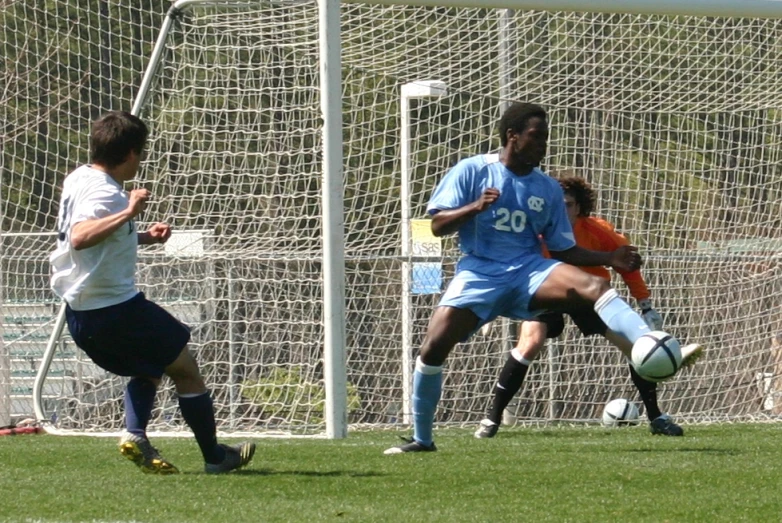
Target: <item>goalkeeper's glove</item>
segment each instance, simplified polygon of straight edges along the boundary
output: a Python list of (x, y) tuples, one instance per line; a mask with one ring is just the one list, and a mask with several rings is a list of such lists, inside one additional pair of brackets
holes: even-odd
[(661, 316), (656, 310), (652, 308), (652, 304), (650, 299), (638, 300), (638, 305), (641, 310), (641, 314), (645, 322), (651, 330), (662, 330), (662, 325), (663, 321)]

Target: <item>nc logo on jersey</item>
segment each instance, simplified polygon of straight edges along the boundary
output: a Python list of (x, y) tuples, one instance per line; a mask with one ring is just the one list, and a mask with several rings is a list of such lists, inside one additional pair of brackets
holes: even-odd
[(544, 204), (544, 199), (536, 196), (531, 196), (528, 200), (528, 205), (530, 209), (539, 212), (543, 210)]

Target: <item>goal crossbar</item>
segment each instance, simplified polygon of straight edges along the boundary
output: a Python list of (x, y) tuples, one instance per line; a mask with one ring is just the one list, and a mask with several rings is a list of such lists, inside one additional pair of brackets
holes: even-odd
[(739, 2), (731, 0), (689, 0), (685, 1), (669, 0), (500, 0), (452, 0), (448, 1), (430, 0), (378, 0), (374, 1), (354, 0), (346, 0), (346, 3), (359, 3), (387, 5), (434, 7), (447, 7), (509, 9), (520, 9), (555, 12), (584, 12), (607, 13), (673, 15), (723, 17), (767, 18), (772, 19), (782, 18), (782, 3), (778, 0), (743, 0)]

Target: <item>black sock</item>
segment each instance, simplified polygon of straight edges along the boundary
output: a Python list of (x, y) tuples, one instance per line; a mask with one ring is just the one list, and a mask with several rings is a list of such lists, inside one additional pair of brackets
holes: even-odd
[(647, 416), (650, 422), (662, 414), (657, 401), (657, 384), (643, 379), (636, 371), (632, 365), (629, 365), (632, 380), (639, 392), (642, 400), (645, 407)]
[(501, 424), (502, 414), (505, 409), (511, 400), (521, 387), (525, 378), (529, 365), (520, 362), (510, 355), (501, 371), (498, 381), (494, 388), (494, 394), (491, 409), (488, 416), (490, 420), (498, 425)]
[(156, 385), (152, 382), (144, 378), (134, 377), (127, 384), (124, 397), (126, 428), (128, 432), (139, 436), (146, 437), (146, 429), (150, 419), (156, 395), (157, 389)]
[(192, 397), (179, 397), (179, 405), (184, 419), (194, 434), (205, 461), (213, 464), (222, 462), (225, 456), (224, 449), (218, 445), (216, 435), (216, 427), (213, 404), (210, 394), (208, 392)]

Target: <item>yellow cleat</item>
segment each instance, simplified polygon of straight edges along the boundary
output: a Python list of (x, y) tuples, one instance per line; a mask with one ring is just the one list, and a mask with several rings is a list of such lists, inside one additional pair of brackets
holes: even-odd
[(120, 440), (119, 445), (120, 452), (124, 457), (133, 462), (145, 473), (154, 474), (166, 475), (179, 473), (179, 470), (171, 463), (161, 456), (157, 449), (152, 446), (148, 439), (127, 432)]

